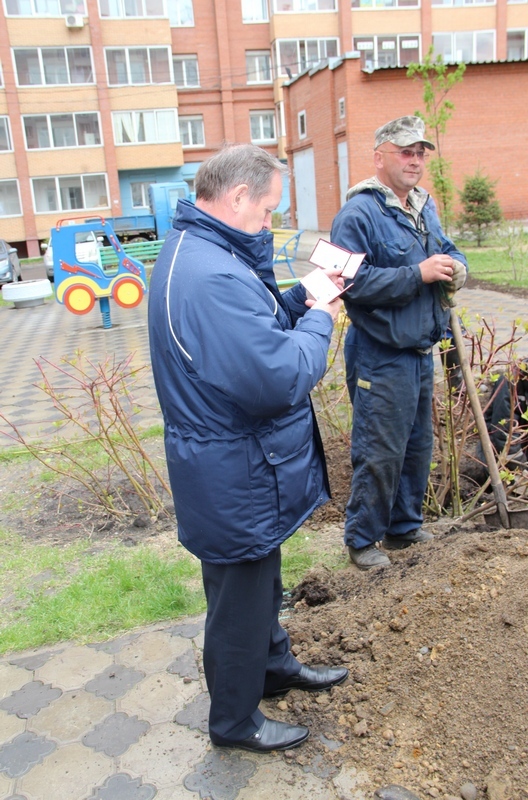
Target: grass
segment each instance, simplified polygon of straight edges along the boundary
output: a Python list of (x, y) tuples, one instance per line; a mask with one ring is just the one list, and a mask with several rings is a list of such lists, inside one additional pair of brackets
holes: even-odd
[[(85, 541), (61, 546), (36, 544), (12, 533), (0, 532), (0, 562), (4, 565), (0, 575), (0, 598), (5, 598), (0, 634), (0, 653), (51, 645), (60, 641), (100, 641), (143, 625), (199, 613), (205, 610), (199, 561), (187, 553), (176, 541), (160, 550), (146, 544), (130, 549), (120, 544), (109, 545), (104, 552), (94, 553), (93, 542)], [(340, 541), (327, 552), (321, 552), (317, 534), (301, 529), (283, 545), (283, 575), (285, 587), (292, 589), (313, 566), (324, 564), (334, 569), (340, 564)]]

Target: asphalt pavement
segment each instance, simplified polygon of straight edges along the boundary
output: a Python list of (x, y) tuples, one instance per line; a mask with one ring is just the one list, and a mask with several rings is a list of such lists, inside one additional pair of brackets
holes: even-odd
[[(345, 765), (338, 774), (327, 769), (323, 759), (300, 767), (275, 754), (262, 755), (212, 748), (207, 735), (208, 698), (201, 668), (204, 618), (199, 617), (168, 624), (149, 626), (106, 642), (83, 645), (68, 643), (7, 655), (0, 659), (0, 800), (222, 800), (344, 800), (367, 800), (368, 766)], [(108, 358), (119, 362), (132, 354), (133, 365), (147, 365), (134, 391), (136, 401), (143, 405), (142, 426), (162, 422), (149, 368), (146, 301), (132, 311), (111, 306), (112, 328), (104, 328), (98, 306), (86, 316), (75, 316), (51, 299), (41, 305), (17, 310), (9, 305), (0, 307), (0, 327), (3, 347), (0, 362), (0, 412), (10, 423), (0, 420), (0, 446), (10, 446), (15, 427), (31, 439), (55, 434), (58, 414), (41, 388), (42, 377), (37, 361), (59, 381), (62, 359), (71, 360), (79, 349), (96, 364)], [(459, 294), (459, 309), (468, 325), (482, 326), (482, 319), (495, 333), (497, 343), (509, 338), (516, 319), (528, 323), (527, 304), (513, 296), (476, 289), (463, 289)], [(298, 276), (309, 270), (308, 257), (319, 235), (302, 234)], [(44, 277), (39, 267), (24, 270), (24, 279)], [(528, 354), (528, 338), (524, 334), (516, 345), (520, 354)], [(340, 742), (325, 741), (329, 754)], [(281, 268), (278, 278), (289, 277), (288, 269)]]

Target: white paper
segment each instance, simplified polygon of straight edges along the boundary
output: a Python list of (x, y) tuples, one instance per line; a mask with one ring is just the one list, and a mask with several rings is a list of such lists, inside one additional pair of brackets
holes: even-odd
[(326, 274), (321, 269), (317, 268), (299, 280), (316, 301), (320, 300), (326, 303), (329, 303), (341, 294), (345, 290), (340, 290)]
[(309, 259), (310, 262), (321, 268), (336, 268), (342, 270), (341, 275), (346, 278), (353, 278), (357, 272), (366, 255), (365, 253), (353, 253), (343, 248), (323, 239), (319, 239)]

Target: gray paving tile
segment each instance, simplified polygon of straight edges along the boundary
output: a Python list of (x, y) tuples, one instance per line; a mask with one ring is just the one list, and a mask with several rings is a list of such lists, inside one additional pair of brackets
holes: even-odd
[(107, 755), (113, 757), (121, 755), (144, 734), (150, 729), (150, 724), (144, 721), (140, 721), (137, 716), (130, 716), (122, 711), (111, 715), (94, 727), (92, 731), (84, 735), (82, 739), (83, 744)]
[(41, 681), (37, 680), (29, 682), (0, 702), (0, 708), (4, 709), (10, 714), (15, 714), (20, 718), (26, 719), (37, 714), (39, 710), (46, 707), (55, 699), (61, 696), (62, 692), (59, 688), (54, 688), (49, 684), (45, 684)]
[(202, 762), (197, 765), (195, 771), (184, 778), (184, 786), (191, 791), (199, 792), (201, 798), (211, 798), (211, 800), (235, 800), (240, 790), (247, 786), (248, 781), (255, 772), (257, 768), (255, 763), (233, 752), (219, 752), (215, 750), (206, 754)]
[(208, 722), (210, 706), (210, 699), (208, 693), (202, 693), (175, 715), (174, 721), (191, 729), (201, 730), (204, 734), (208, 732)]
[(32, 655), (23, 656), (19, 658), (15, 658), (9, 659), (9, 663), (26, 669), (30, 671), (33, 671), (41, 667), (48, 662), (48, 660), (59, 653), (63, 652), (63, 648), (62, 650), (46, 651)]
[(189, 678), (195, 680), (199, 680), (199, 673), (195, 655), (193, 649), (189, 647), (183, 654), (179, 656), (167, 667), (167, 671), (172, 674), (177, 674), (183, 678)]
[(99, 651), (101, 651), (110, 654), (115, 654), (121, 651), (125, 647), (138, 638), (142, 634), (138, 633), (134, 633), (113, 639), (105, 642), (88, 644), (87, 646)]
[(170, 628), (169, 631), (173, 636), (181, 636), (185, 638), (194, 638), (205, 629), (205, 615), (204, 615), (196, 620), (175, 625)]
[(86, 691), (94, 693), (97, 696), (101, 696), (112, 700), (123, 696), (128, 690), (134, 686), (145, 677), (145, 673), (138, 670), (132, 669), (118, 665), (114, 665), (106, 669), (103, 673), (88, 682), (85, 686)]
[(142, 784), (141, 779), (133, 779), (125, 773), (118, 773), (107, 780), (102, 787), (95, 789), (88, 800), (150, 800), (156, 796), (157, 792), (155, 787), (150, 784)]
[(41, 762), (47, 755), (55, 750), (57, 746), (56, 743), (30, 732), (26, 732), (18, 735), (12, 740), (6, 744), (0, 746), (0, 772), (4, 772), (9, 778), (17, 778), (25, 774), (35, 765)]

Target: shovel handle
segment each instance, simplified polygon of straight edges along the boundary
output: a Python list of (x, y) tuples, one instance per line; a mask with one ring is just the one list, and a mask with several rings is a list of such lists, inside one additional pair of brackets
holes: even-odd
[(459, 319), (455, 309), (450, 308), (450, 324), (470, 402), (489, 472), (492, 489), (502, 526), (507, 529), (511, 528), (508, 510), (505, 489), (500, 477), (491, 442), (478, 396), (472, 372), (466, 354)]

